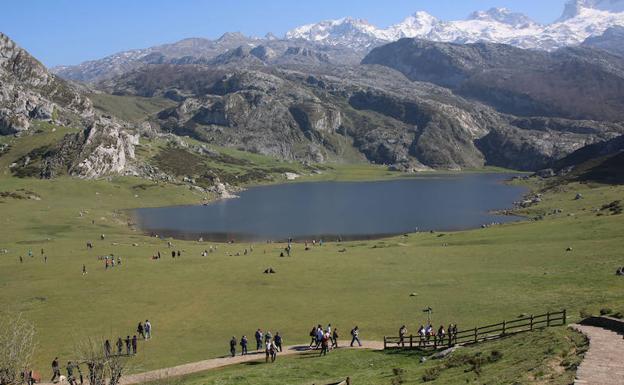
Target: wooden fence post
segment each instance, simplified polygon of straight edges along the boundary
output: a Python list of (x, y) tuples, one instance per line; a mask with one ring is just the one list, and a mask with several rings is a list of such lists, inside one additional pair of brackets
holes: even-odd
[(564, 309), (563, 312), (563, 325), (566, 325), (567, 322), (566, 321), (567, 316), (566, 315), (566, 309)]
[(413, 349), (413, 335), (410, 335), (410, 349)]
[(384, 350), (388, 349), (387, 348), (387, 345), (386, 336), (384, 336), (383, 339), (384, 346)]
[(547, 327), (550, 327), (550, 312), (548, 312), (547, 315)]
[(478, 331), (477, 327), (475, 327), (474, 332), (474, 342), (477, 343), (478, 341)]
[(506, 333), (506, 321), (503, 321), (502, 326), (502, 335), (504, 336)]
[(532, 332), (533, 328), (534, 318), (532, 314), (531, 313), (530, 320), (530, 329)]

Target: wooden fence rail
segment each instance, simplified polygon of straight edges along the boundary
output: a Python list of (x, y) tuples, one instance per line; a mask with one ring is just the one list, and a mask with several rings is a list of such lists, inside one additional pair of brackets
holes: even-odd
[(536, 316), (532, 315), (526, 317), (489, 325), (478, 327), (472, 329), (460, 330), (453, 334), (448, 333), (443, 339), (436, 336), (425, 337), (410, 335), (403, 338), (384, 336), (384, 349), (438, 349), (450, 347), (456, 345), (466, 345), (498, 339), (507, 336), (539, 329), (550, 327), (566, 325), (566, 309), (559, 312), (550, 312)]

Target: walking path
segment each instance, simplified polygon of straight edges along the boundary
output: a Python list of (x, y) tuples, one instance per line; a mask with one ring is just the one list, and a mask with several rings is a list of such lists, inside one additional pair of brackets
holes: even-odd
[[(173, 377), (190, 374), (237, 364), (255, 361), (265, 361), (265, 351), (251, 351), (248, 355), (243, 356), (239, 355), (232, 357), (229, 356), (190, 363), (168, 368), (160, 369), (147, 372), (124, 376), (121, 381), (121, 385), (131, 385)], [(278, 353), (278, 361), (281, 356), (310, 352), (308, 345), (294, 345), (285, 347), (282, 353)], [(361, 341), (362, 345), (361, 349), (383, 350), (383, 341)], [(341, 348), (351, 348), (347, 345), (351, 341), (340, 341), (346, 344)], [(43, 383), (39, 385), (54, 385), (47, 383)], [(352, 349), (360, 349), (357, 346)], [(315, 352), (319, 353), (320, 349)]]
[(572, 327), (587, 336), (590, 342), (589, 349), (577, 371), (575, 385), (619, 385), (624, 384), (624, 341), (623, 336), (612, 331), (594, 326), (572, 325)]

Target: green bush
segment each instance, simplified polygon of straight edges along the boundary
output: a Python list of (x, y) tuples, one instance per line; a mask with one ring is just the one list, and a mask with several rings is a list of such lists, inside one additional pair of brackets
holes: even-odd
[(440, 369), (436, 367), (432, 368), (430, 368), (426, 370), (422, 377), (423, 381), (426, 382), (434, 381), (439, 377), (440, 373)]
[(611, 314), (613, 312), (612, 309), (608, 308), (604, 308), (600, 309), (600, 315), (602, 316)]

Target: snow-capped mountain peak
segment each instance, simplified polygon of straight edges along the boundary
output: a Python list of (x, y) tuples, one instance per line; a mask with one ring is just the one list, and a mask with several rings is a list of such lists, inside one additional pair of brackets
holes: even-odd
[(587, 9), (614, 13), (620, 13), (624, 12), (624, 0), (569, 0), (565, 6), (563, 14), (559, 20), (560, 22), (580, 16), (584, 12), (582, 11)]
[(408, 17), (399, 23), (391, 26), (384, 31), (388, 38), (388, 39), (395, 40), (406, 37), (419, 37), (424, 36), (430, 32), (436, 24), (440, 22), (438, 19), (424, 11), (419, 11)]
[(477, 11), (470, 15), (469, 20), (477, 20), (489, 22), (496, 22), (522, 28), (527, 26), (536, 24), (534, 21), (524, 14), (514, 12), (506, 8), (492, 8), (486, 11)]

